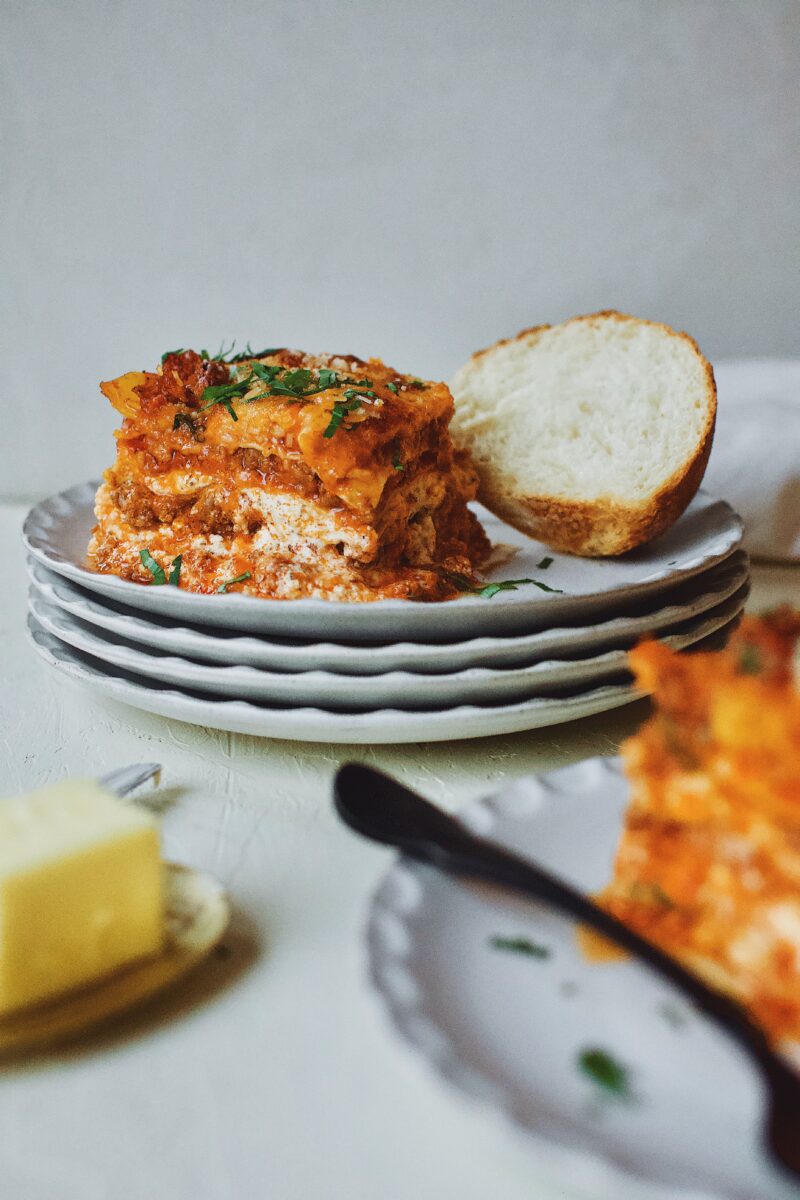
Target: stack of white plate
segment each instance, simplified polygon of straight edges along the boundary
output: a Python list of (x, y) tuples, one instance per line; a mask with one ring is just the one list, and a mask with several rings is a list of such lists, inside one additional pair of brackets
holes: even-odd
[(40, 504), (29, 514), (24, 531), (31, 579), (29, 634), (40, 655), (66, 674), (134, 707), (205, 726), (269, 737), (328, 742), (387, 743), (474, 737), (551, 725), (616, 707), (637, 697), (626, 669), (626, 650), (649, 633), (678, 649), (724, 634), (740, 615), (749, 591), (749, 562), (740, 547), (742, 523), (728, 505), (701, 493), (674, 527), (652, 544), (616, 560), (582, 559), (552, 552), (480, 509), (479, 514), (502, 562), (486, 578), (538, 580), (487, 597), (468, 595), (446, 603), (395, 601), (355, 604), (313, 600), (273, 601), (232, 594), (203, 596), (166, 586), (138, 585), (86, 569), (84, 558), (93, 519), (94, 482), (73, 488)]

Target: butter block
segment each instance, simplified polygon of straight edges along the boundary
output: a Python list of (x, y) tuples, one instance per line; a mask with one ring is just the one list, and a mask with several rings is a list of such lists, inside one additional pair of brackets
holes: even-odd
[(164, 891), (158, 827), (151, 815), (120, 801), (92, 780), (68, 780), (25, 796), (0, 801), (0, 1015), (38, 1003), (91, 982), (135, 960), (158, 952), (162, 948), (164, 923)]

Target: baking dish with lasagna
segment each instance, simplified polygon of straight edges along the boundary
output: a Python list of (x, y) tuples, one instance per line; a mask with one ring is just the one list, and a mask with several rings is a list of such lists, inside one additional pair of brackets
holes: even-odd
[(402, 375), (376, 359), (332, 355), (314, 356), (284, 348), (231, 357), (187, 350), (168, 352), (155, 372), (130, 372), (100, 386), (124, 420), (117, 434), (117, 456), (98, 491), (88, 562), (93, 569), (139, 583), (171, 583), (197, 593), (239, 591), (270, 599), (315, 598), (354, 602), (392, 598), (433, 601), (452, 599), (469, 586), (491, 547), (479, 522), (467, 505), (477, 492), (477, 480), (467, 453), (454, 448), (449, 431), (454, 402), (446, 385)]

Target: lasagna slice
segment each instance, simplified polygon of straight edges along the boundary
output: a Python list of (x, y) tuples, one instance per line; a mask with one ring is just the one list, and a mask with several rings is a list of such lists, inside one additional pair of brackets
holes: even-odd
[(677, 655), (654, 641), (634, 649), (630, 658), (639, 683), (654, 694), (656, 713), (622, 749), (632, 796), (611, 882), (599, 900), (618, 917), (744, 1005), (775, 1042), (800, 1040), (800, 698), (793, 671), (795, 646), (800, 630), (800, 615), (783, 610), (762, 619), (746, 618), (724, 652)]
[(125, 420), (117, 434), (117, 457), (96, 495), (96, 522), (87, 556), (93, 569), (142, 583), (169, 582), (202, 594), (231, 589), (275, 599), (311, 597), (357, 602), (393, 597), (421, 600), (453, 598), (488, 554), (489, 542), (467, 503), (476, 495), (477, 480), (467, 454), (454, 449), (449, 431), (454, 402), (446, 385), (403, 376), (374, 358), (367, 362), (352, 356), (313, 356), (285, 349), (229, 358), (182, 350), (166, 354), (155, 372), (131, 372), (100, 387)]

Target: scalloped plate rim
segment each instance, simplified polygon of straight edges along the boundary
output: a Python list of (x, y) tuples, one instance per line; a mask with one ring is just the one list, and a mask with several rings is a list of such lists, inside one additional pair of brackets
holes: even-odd
[[(535, 1147), (544, 1162), (572, 1187), (589, 1189), (594, 1199), (599, 1181), (603, 1198), (619, 1196), (624, 1187), (624, 1200), (636, 1200), (637, 1192), (629, 1189), (645, 1185), (652, 1200), (728, 1200), (730, 1193), (673, 1183), (638, 1171), (619, 1154), (598, 1152), (581, 1146), (579, 1130), (571, 1135), (569, 1125), (555, 1117), (549, 1119), (550, 1129), (537, 1128), (520, 1113), (511, 1084), (503, 1085), (465, 1060), (451, 1042), (447, 1029), (426, 1007), (422, 989), (404, 995), (397, 985), (399, 975), (415, 975), (404, 961), (399, 938), (385, 934), (389, 921), (405, 932), (406, 950), (414, 941), (407, 919), (419, 906), (424, 885), (420, 880), (427, 868), (398, 854), (371, 892), (362, 929), (363, 966), (375, 998), (389, 1027), (419, 1056), (420, 1064), (488, 1117), (508, 1126)], [(481, 835), (492, 838), (492, 826), (485, 821), (487, 813), (492, 821), (530, 821), (531, 813), (515, 811), (512, 797), (510, 813), (500, 808), (517, 786), (528, 780), (542, 781), (547, 791), (563, 787), (562, 778), (594, 770), (613, 778), (616, 785), (624, 778), (621, 758), (617, 755), (581, 759), (551, 771), (519, 777), (496, 792), (468, 801), (457, 813), (458, 818)], [(410, 891), (402, 882), (404, 877), (412, 879), (419, 899), (413, 905), (397, 903), (397, 894)], [(776, 1200), (796, 1196), (796, 1185), (783, 1185), (776, 1171)], [(584, 792), (589, 783), (585, 777), (578, 780)]]
[[(393, 709), (374, 709), (366, 713), (338, 713), (310, 706), (272, 709), (249, 701), (199, 698), (173, 687), (156, 688), (151, 681), (131, 681), (106, 674), (99, 665), (88, 670), (86, 664), (74, 661), (78, 653), (37, 627), (35, 621), (29, 614), (26, 635), (35, 652), (51, 666), (74, 681), (89, 686), (135, 708), (188, 723), (264, 737), (300, 741), (359, 744), (367, 737), (374, 745), (459, 740), (524, 731), (562, 723), (617, 708), (642, 698), (642, 694), (629, 684), (599, 687), (565, 698), (544, 698), (493, 706), (465, 705), (415, 712)], [(162, 697), (166, 703), (152, 704), (153, 697)], [(471, 722), (466, 732), (461, 722)], [(546, 721), (535, 719), (544, 712)]]
[[(590, 649), (604, 638), (628, 640), (651, 630), (656, 632), (708, 612), (734, 595), (749, 579), (749, 558), (740, 548), (696, 578), (711, 576), (694, 600), (681, 604), (674, 603), (646, 614), (615, 617), (585, 626), (551, 627), (528, 635), (484, 636), (457, 642), (429, 644), (405, 641), (370, 647), (329, 642), (305, 642), (295, 639), (296, 645), (279, 645), (246, 633), (221, 637), (213, 630), (177, 624), (171, 629), (154, 626), (143, 609), (120, 613), (105, 609), (98, 593), (83, 594), (78, 584), (64, 576), (53, 576), (49, 569), (29, 555), (26, 561), (29, 577), (46, 600), (82, 620), (131, 640), (165, 649), (169, 639), (177, 638), (183, 657), (195, 656), (210, 662), (276, 653), (278, 659), (316, 656), (334, 661), (323, 667), (276, 665), (264, 661), (241, 663), (259, 669), (300, 673), (313, 669), (349, 674), (385, 674), (387, 669), (363, 670), (368, 653), (389, 654), (392, 662), (408, 658), (408, 665), (387, 668), (427, 675), (452, 672), (427, 669), (431, 658), (437, 663), (448, 654), (478, 659), (511, 651), (510, 665), (530, 665), (547, 659), (535, 658), (527, 662), (516, 656), (536, 652), (537, 643), (554, 644), (545, 654), (556, 653), (561, 633), (565, 651), (575, 651), (569, 637), (576, 634), (577, 646)], [(66, 588), (66, 599), (57, 592)], [(456, 670), (469, 670), (473, 663)], [(158, 638), (152, 642), (154, 629)]]
[[(326, 626), (354, 640), (374, 640), (376, 630), (400, 623), (404, 633), (418, 627), (446, 632), (466, 627), (475, 633), (508, 632), (537, 620), (558, 620), (557, 612), (588, 613), (623, 600), (631, 600), (685, 580), (728, 556), (741, 542), (743, 525), (728, 503), (699, 492), (687, 511), (700, 504), (725, 516), (720, 528), (699, 541), (706, 551), (687, 555), (680, 568), (667, 564), (637, 580), (599, 591), (544, 596), (538, 589), (501, 592), (490, 601), (479, 605), (477, 598), (420, 604), (405, 599), (355, 603), (315, 599), (271, 600), (233, 594), (211, 598), (179, 589), (158, 588), (156, 592), (115, 576), (92, 572), (63, 553), (50, 535), (54, 527), (62, 530), (66, 519), (82, 509), (87, 544), (93, 517), (93, 501), (97, 480), (71, 487), (42, 501), (29, 512), (23, 526), (23, 539), (29, 552), (44, 565), (91, 590), (139, 608), (217, 626), (275, 632), (315, 632)], [(574, 563), (587, 564), (586, 571), (610, 565), (613, 560), (576, 559), (550, 552), (550, 556), (571, 568)], [(487, 519), (507, 531), (512, 541), (525, 536), (487, 513)], [(523, 539), (544, 552), (548, 549), (527, 539)], [(684, 516), (671, 528), (678, 529)]]
[[(293, 700), (285, 695), (268, 695), (271, 685), (281, 693), (299, 685), (318, 689), (320, 702), (339, 704), (350, 697), (364, 705), (378, 703), (376, 692), (388, 691), (386, 708), (396, 701), (407, 702), (423, 681), (427, 691), (433, 694), (466, 685), (469, 701), (479, 703), (506, 690), (542, 687), (587, 686), (626, 671), (627, 651), (613, 648), (597, 655), (575, 660), (547, 659), (527, 667), (501, 668), (474, 667), (427, 677), (405, 671), (389, 671), (379, 675), (351, 676), (321, 670), (283, 674), (243, 665), (216, 666), (196, 663), (176, 655), (153, 655), (142, 649), (120, 645), (74, 626), (79, 622), (45, 601), (41, 605), (35, 595), (29, 598), (29, 610), (45, 631), (78, 650), (122, 670), (150, 678), (162, 677), (179, 688), (213, 692), (221, 696), (277, 703)], [(742, 612), (750, 591), (746, 584), (730, 598), (692, 621), (691, 629), (676, 633), (664, 630), (658, 639), (673, 649), (684, 649), (724, 628)], [(442, 695), (441, 706), (467, 702)], [(250, 695), (237, 694), (237, 688), (251, 688)], [(263, 688), (263, 695), (255, 694), (256, 687)]]

